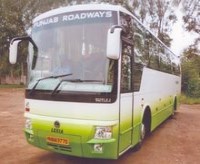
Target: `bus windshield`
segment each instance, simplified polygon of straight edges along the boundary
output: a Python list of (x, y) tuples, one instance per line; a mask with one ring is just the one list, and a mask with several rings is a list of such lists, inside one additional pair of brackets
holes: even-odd
[[(28, 89), (41, 90), (46, 90), (54, 91), (57, 85), (59, 91), (98, 92), (110, 92), (112, 91), (114, 75), (114, 61), (106, 58), (106, 46), (107, 32), (110, 27), (116, 23), (115, 13), (111, 11), (85, 11), (81, 12), (73, 12), (51, 17), (49, 17), (34, 23), (31, 36), (38, 48), (36, 64), (34, 68), (29, 67)], [(29, 49), (29, 58), (30, 64), (33, 57), (33, 49), (30, 44)], [(62, 76), (67, 75), (69, 76)], [(51, 78), (56, 77), (58, 78)]]

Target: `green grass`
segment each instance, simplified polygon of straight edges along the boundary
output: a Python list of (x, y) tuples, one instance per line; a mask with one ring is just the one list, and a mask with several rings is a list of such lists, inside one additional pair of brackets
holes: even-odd
[(0, 88), (24, 88), (24, 85), (16, 84), (2, 84), (1, 86), (0, 84)]
[(190, 104), (191, 105), (196, 104), (200, 104), (200, 98), (195, 98), (189, 97), (183, 94), (181, 96), (181, 103), (184, 104)]

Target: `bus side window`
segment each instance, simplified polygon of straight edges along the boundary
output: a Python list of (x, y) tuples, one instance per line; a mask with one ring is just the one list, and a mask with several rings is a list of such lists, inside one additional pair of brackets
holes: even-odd
[(133, 22), (134, 34), (133, 38), (134, 42), (134, 55), (133, 70), (133, 74), (132, 78), (133, 84), (133, 90), (135, 91), (139, 91), (140, 89), (142, 75), (143, 69), (143, 67), (148, 65), (149, 58), (149, 54), (148, 49), (149, 42), (147, 37), (148, 35), (146, 31), (138, 22), (134, 21)]
[(156, 70), (159, 70), (159, 54), (158, 49), (159, 51), (158, 46), (158, 41), (156, 41), (154, 37), (151, 35), (150, 34), (149, 41), (149, 60), (148, 67)]
[(168, 55), (170, 55), (168, 51), (166, 50), (168, 49), (162, 48), (160, 45), (160, 70), (167, 73), (171, 73), (172, 72), (171, 67), (171, 63), (170, 56)]
[(172, 62), (172, 74), (179, 76), (180, 76), (180, 66), (176, 63)]
[(132, 77), (131, 79), (132, 73), (132, 46), (129, 45), (124, 42), (122, 46), (122, 53), (121, 70), (121, 92), (123, 93), (130, 92), (132, 89)]
[(143, 26), (142, 26), (137, 22), (133, 21), (134, 34), (133, 38), (134, 42), (134, 60), (137, 64), (138, 63), (142, 64), (146, 66), (148, 64), (149, 58), (148, 46), (149, 44), (148, 38), (148, 34), (146, 30), (145, 30)]
[(143, 69), (143, 65), (139, 63), (135, 63), (134, 61), (133, 66), (133, 76), (132, 77), (134, 86), (133, 87), (134, 91), (139, 91), (140, 90), (141, 80)]

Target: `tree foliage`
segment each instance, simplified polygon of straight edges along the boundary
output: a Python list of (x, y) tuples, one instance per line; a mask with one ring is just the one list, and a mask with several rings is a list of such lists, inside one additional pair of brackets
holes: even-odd
[(133, 12), (138, 18), (143, 23), (161, 40), (168, 46), (170, 47), (171, 44), (170, 43), (172, 40), (169, 35), (172, 29), (172, 25), (176, 22), (177, 18), (175, 14), (174, 1), (168, 0), (141, 0), (143, 1), (137, 0), (133, 0), (132, 2)]
[(189, 31), (193, 31), (199, 34), (200, 34), (200, 12), (199, 14), (200, 8), (200, 1), (198, 0), (183, 0), (182, 5), (183, 3), (183, 8), (184, 14), (183, 19), (185, 24), (185, 28)]
[(23, 21), (24, 17), (23, 13), (21, 12), (23, 9), (23, 0), (19, 1), (15, 1), (1, 0), (0, 3), (0, 17), (1, 21), (0, 28), (0, 45), (1, 43), (0, 50), (0, 75), (3, 76), (7, 74), (14, 75), (12, 74), (17, 74), (21, 71), (18, 68), (20, 64), (20, 63), (14, 66), (10, 66), (8, 60), (8, 54), (9, 44), (10, 38), (11, 38), (17, 35), (24, 35), (25, 33), (25, 25)]
[(182, 60), (182, 91), (188, 95), (188, 96), (193, 97), (200, 97), (200, 56), (196, 53), (197, 51), (195, 48), (191, 47), (184, 52), (184, 57)]
[[(196, 33), (197, 35), (198, 36), (200, 36), (200, 2), (199, 0), (182, 0), (182, 1), (184, 16), (183, 15), (184, 26), (187, 31)], [(200, 37), (198, 37), (197, 37), (195, 41), (193, 42), (195, 43), (188, 48), (196, 49), (196, 54), (199, 54), (200, 56)]]

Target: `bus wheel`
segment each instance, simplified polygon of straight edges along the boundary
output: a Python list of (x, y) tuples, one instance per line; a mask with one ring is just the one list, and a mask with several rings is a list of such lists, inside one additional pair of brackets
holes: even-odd
[(144, 123), (141, 124), (140, 135), (140, 141), (141, 143), (144, 139), (146, 135), (146, 127)]
[(134, 150), (138, 151), (142, 146), (143, 141), (146, 135), (146, 127), (144, 122), (143, 121), (140, 127), (140, 129), (139, 138), (140, 136), (138, 144), (134, 147)]
[(174, 119), (173, 118), (175, 114), (176, 109), (177, 111), (177, 103), (176, 98), (173, 105), (172, 113), (170, 117), (170, 118)]

